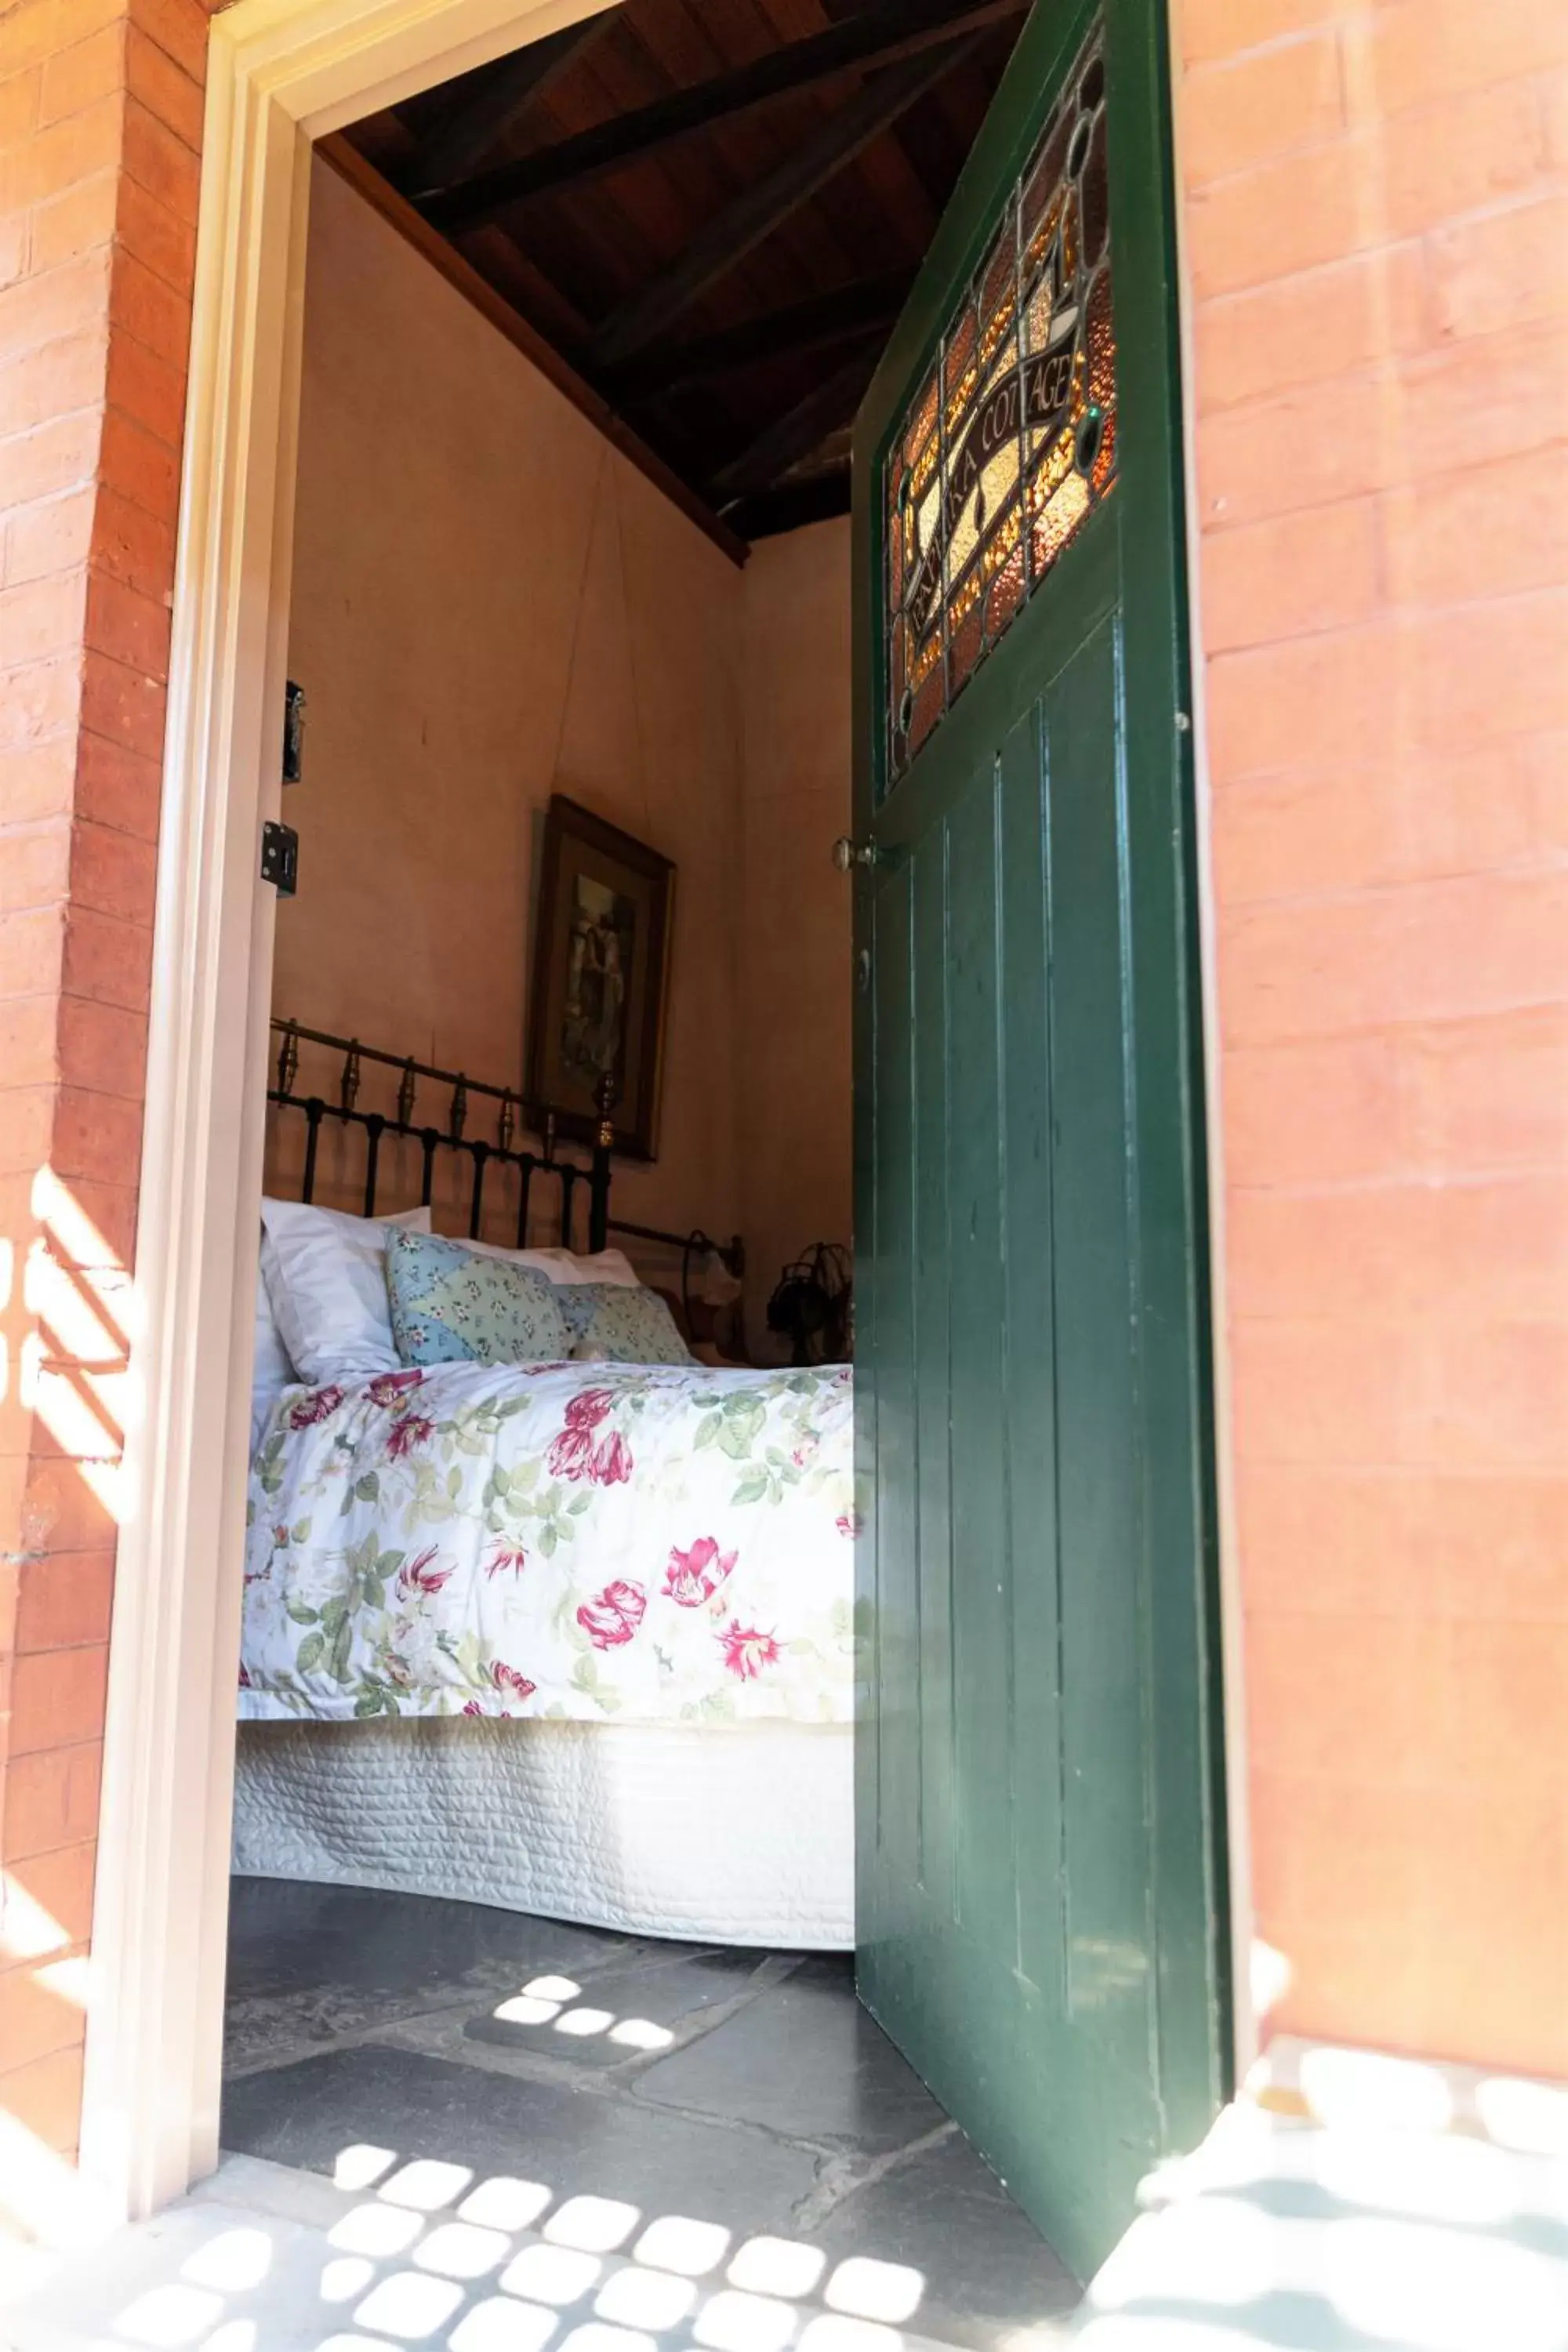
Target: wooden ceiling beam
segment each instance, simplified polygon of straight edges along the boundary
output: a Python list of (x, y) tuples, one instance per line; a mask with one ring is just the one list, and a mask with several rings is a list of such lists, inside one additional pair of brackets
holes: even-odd
[(588, 333), (588, 320), (550, 276), (499, 226), (482, 227), (454, 245), (452, 248), (481, 274), (544, 340), (563, 355), (579, 348)]
[(889, 328), (896, 320), (913, 281), (913, 271), (899, 271), (867, 278), (704, 335), (650, 344), (626, 363), (602, 372), (605, 391), (617, 399), (633, 400), (784, 357), (808, 353)]
[(513, 128), (522, 114), (602, 37), (619, 13), (612, 6), (597, 15), (558, 30), (499, 60), (474, 79), (475, 86), (421, 142), (401, 176), (404, 190), (446, 185), (475, 172)]
[(707, 290), (818, 192), (970, 51), (972, 41), (925, 50), (874, 76), (784, 159), (780, 165), (721, 209), (669, 264), (613, 310), (592, 336), (584, 356), (589, 368), (608, 367), (642, 350)]
[(863, 352), (844, 362), (790, 409), (769, 424), (745, 449), (713, 474), (705, 488), (710, 502), (721, 515), (726, 505), (768, 489), (853, 415), (866, 387), (869, 373)]
[(848, 514), (851, 508), (851, 467), (847, 464), (800, 479), (790, 479), (752, 498), (742, 499), (730, 510), (729, 520), (748, 543)]
[(423, 191), (416, 199), (431, 222), (448, 230), (469, 225), (532, 196), (616, 169), (665, 144), (789, 92), (802, 90), (852, 73), (883, 68), (961, 40), (1004, 18), (1022, 13), (1027, 0), (872, 0), (871, 5), (825, 32), (781, 46), (762, 57), (466, 180), (453, 170), (438, 171), (422, 156)]

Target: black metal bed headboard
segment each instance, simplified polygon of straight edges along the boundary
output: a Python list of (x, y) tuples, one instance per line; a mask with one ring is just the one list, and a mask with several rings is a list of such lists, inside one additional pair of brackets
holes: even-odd
[[(305, 1119), (306, 1133), (300, 1198), (313, 1199), (320, 1135), (324, 1122), (362, 1129), (366, 1138), (363, 1214), (375, 1215), (382, 1146), (387, 1137), (416, 1141), (422, 1152), (421, 1202), (431, 1202), (437, 1153), (468, 1154), (472, 1168), (468, 1206), (468, 1236), (480, 1237), (487, 1173), (493, 1168), (518, 1170), (517, 1246), (528, 1247), (536, 1177), (558, 1186), (558, 1229), (562, 1246), (574, 1249), (579, 1195), (587, 1201), (587, 1250), (603, 1251), (612, 1232), (682, 1252), (682, 1291), (693, 1255), (715, 1255), (736, 1277), (744, 1272), (744, 1244), (739, 1234), (721, 1244), (698, 1228), (683, 1234), (610, 1217), (613, 1090), (602, 1081), (599, 1128), (588, 1161), (558, 1156), (555, 1147), (553, 1112), (530, 1105), (519, 1093), (274, 1015), (270, 1026), (279, 1035), (275, 1085), (268, 1088), (268, 1102)], [(301, 1042), (342, 1055), (336, 1101), (295, 1091)], [(363, 1066), (367, 1061), (399, 1072), (395, 1115), (357, 1108)], [(448, 1090), (444, 1126), (416, 1119), (416, 1107), (421, 1080)], [(472, 1097), (498, 1104), (493, 1139), (467, 1132)], [(535, 1127), (542, 1139), (538, 1150), (516, 1143), (520, 1124)]]

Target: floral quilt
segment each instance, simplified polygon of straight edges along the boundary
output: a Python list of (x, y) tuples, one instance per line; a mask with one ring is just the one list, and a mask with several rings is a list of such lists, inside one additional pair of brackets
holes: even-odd
[(251, 1466), (239, 1705), (242, 1718), (458, 1715), (637, 1720), (850, 1719), (855, 1674), (851, 1376), (846, 1368), (764, 1371), (578, 1363), (496, 1368), (463, 1362), (282, 1393)]

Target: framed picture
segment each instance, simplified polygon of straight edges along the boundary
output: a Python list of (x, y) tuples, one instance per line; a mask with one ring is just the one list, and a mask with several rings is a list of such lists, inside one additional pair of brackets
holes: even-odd
[(656, 1158), (668, 951), (675, 868), (668, 859), (562, 794), (553, 794), (548, 805), (543, 830), (533, 977), (528, 1026), (526, 1095), (535, 1115), (552, 1110), (560, 1134), (591, 1142), (598, 1130), (601, 1081), (611, 1079), (615, 1150), (647, 1160)]

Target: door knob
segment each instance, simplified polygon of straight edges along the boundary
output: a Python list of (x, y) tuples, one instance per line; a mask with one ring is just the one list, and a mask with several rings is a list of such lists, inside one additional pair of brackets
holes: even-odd
[(834, 844), (831, 854), (833, 863), (838, 873), (848, 874), (857, 867), (868, 869), (877, 866), (882, 855), (875, 844), (868, 842), (857, 842), (851, 836), (840, 836)]

